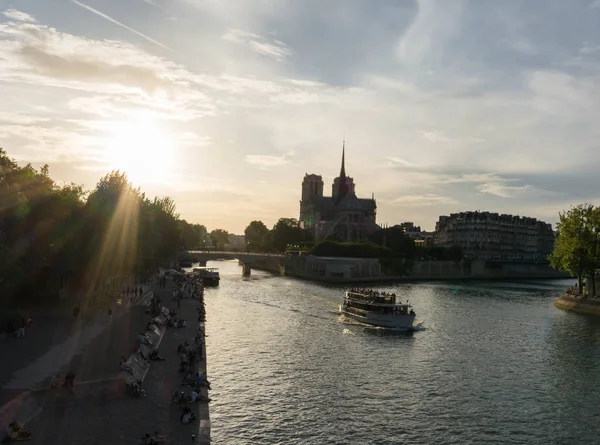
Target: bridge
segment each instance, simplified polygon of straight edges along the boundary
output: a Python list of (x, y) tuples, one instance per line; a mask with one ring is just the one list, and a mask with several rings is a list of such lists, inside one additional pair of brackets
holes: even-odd
[(185, 259), (200, 263), (201, 266), (206, 266), (206, 261), (226, 259), (238, 259), (243, 268), (242, 272), (244, 276), (250, 276), (252, 268), (264, 270), (283, 275), (285, 273), (286, 255), (280, 254), (272, 254), (251, 252), (231, 251), (202, 251), (186, 251), (180, 253), (179, 257), (180, 261)]

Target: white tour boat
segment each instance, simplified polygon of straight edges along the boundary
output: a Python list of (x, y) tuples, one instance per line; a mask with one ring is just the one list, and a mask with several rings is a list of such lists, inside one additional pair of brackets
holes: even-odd
[(340, 313), (347, 317), (372, 326), (402, 330), (414, 330), (415, 326), (413, 324), (416, 316), (410, 304), (404, 304), (400, 302), (394, 294), (371, 290), (363, 289), (354, 289), (346, 292), (342, 305), (340, 305)]

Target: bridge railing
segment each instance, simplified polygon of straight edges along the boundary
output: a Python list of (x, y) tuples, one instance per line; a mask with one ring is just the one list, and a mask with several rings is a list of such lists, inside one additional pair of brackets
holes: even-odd
[(199, 254), (217, 256), (221, 255), (240, 256), (246, 256), (250, 255), (254, 256), (277, 257), (285, 257), (285, 254), (277, 254), (257, 252), (235, 251), (223, 251), (210, 250), (206, 251), (185, 251), (185, 253), (190, 254)]

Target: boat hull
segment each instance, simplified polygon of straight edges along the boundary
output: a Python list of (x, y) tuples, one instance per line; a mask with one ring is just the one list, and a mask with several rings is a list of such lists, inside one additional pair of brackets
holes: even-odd
[(342, 306), (340, 308), (340, 313), (344, 316), (361, 322), (362, 323), (377, 327), (401, 330), (415, 330), (414, 321), (415, 317), (411, 315), (394, 315), (380, 314), (368, 312), (350, 311)]
[(202, 281), (204, 285), (204, 286), (213, 287), (219, 286), (220, 280), (220, 278), (219, 277), (213, 278), (215, 277), (202, 277)]

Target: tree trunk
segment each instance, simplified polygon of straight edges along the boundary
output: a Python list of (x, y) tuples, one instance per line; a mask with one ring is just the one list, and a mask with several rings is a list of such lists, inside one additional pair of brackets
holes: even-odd
[(581, 268), (578, 272), (578, 294), (581, 295), (583, 294), (583, 280), (582, 271)]
[(591, 274), (591, 290), (589, 290), (589, 295), (590, 293), (592, 298), (593, 298), (597, 295), (595, 293), (596, 287), (595, 270), (593, 270)]

